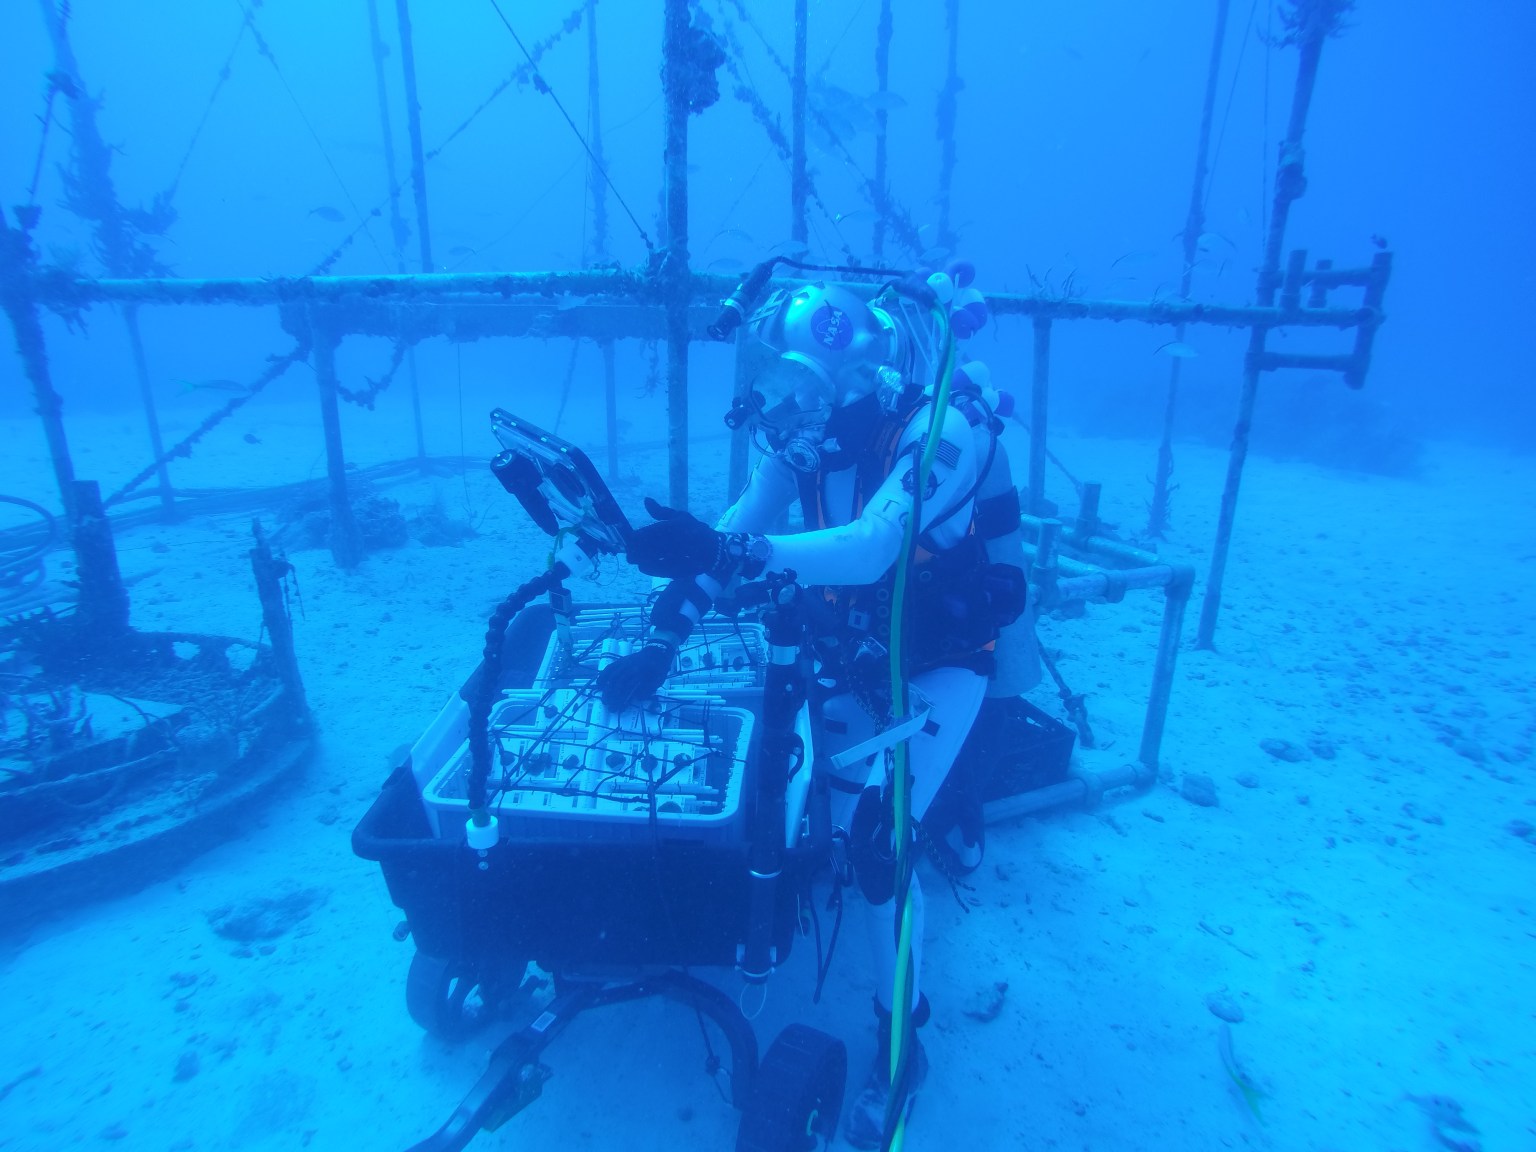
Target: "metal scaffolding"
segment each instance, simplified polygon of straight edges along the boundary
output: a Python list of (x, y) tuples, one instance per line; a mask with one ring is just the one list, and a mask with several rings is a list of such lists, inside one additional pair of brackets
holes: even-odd
[[(102, 237), (109, 277), (89, 278), (43, 263), (31, 236), (36, 207), (0, 223), (0, 294), (45, 430), (62, 504), (72, 518), (81, 515), (60, 400), (51, 377), (39, 310), (75, 317), (96, 306), (117, 305), (127, 319), (151, 430), (151, 464), (135, 483), (156, 475), (166, 509), (172, 506), (166, 463), (190, 447), (160, 443), (135, 317), (142, 306), (228, 304), (277, 308), (296, 348), (264, 374), (257, 387), (306, 356), (316, 370), (330, 484), (333, 554), (342, 567), (359, 563), (363, 550), (351, 510), (338, 409), (337, 349), (349, 336), (387, 336), (408, 356), (420, 341), (437, 336), (457, 343), (498, 336), (595, 340), (603, 355), (610, 471), (618, 465), (613, 346), (622, 339), (665, 340), (670, 501), (688, 506), (688, 352), (736, 281), (691, 270), (688, 229), (688, 120), (719, 97), (714, 71), (730, 62), (688, 0), (662, 0), (665, 234), (639, 269), (600, 267), (606, 256), (606, 206), (597, 103), (595, 0), (585, 0), (564, 29), (585, 14), (588, 34), (591, 188), (596, 236), (588, 268), (516, 273), (447, 273), (434, 269), (428, 228), (425, 169), (429, 155), (422, 142), (408, 0), (396, 0), (421, 273), (406, 273), (392, 142), (387, 144), (397, 274), (183, 280), (156, 274), (126, 233), (106, 169), (90, 151), (91, 125), (76, 122), (76, 183), (88, 191)], [(1205, 304), (1188, 299), (1212, 102), (1228, 3), (1218, 0), (1217, 28), (1205, 101), (1190, 216), (1184, 231), (1185, 269), (1179, 299), (1089, 299), (1045, 293), (988, 295), (994, 315), (1029, 317), (1034, 340), (1026, 510), (1033, 518), (1038, 569), (1052, 599), (1114, 598), (1128, 587), (1162, 586), (1169, 600), (1142, 746), (1142, 767), (1155, 767), (1191, 574), (1142, 555), (1110, 557), (1137, 575), (1104, 568), (1069, 570), (1055, 562), (1056, 539), (1044, 502), (1053, 325), (1059, 322), (1128, 321), (1170, 327), (1179, 339), (1192, 324), (1240, 328), (1250, 332), (1237, 419), (1198, 642), (1212, 644), (1258, 381), (1263, 373), (1286, 367), (1336, 371), (1355, 389), (1365, 381), (1391, 267), (1391, 253), (1378, 252), (1369, 265), (1346, 270), (1294, 250), (1280, 269), (1289, 207), (1303, 193), (1302, 138), (1323, 43), (1335, 30), (1346, 0), (1288, 0), (1287, 39), (1301, 54), (1290, 121), (1275, 178), (1274, 203), (1255, 305)], [(819, 203), (805, 158), (808, 9), (802, 0), (794, 7), (790, 159), (792, 230), (803, 240), (808, 202)], [(946, 0), (948, 75), (938, 128), (943, 151), (943, 230), (948, 230), (959, 41), (959, 0)], [(886, 186), (884, 107), (877, 116), (875, 175), (862, 186), (874, 210), (875, 251), (911, 230)], [(1299, 326), (1353, 334), (1349, 348), (1330, 354), (1278, 353), (1267, 348), (1269, 333)], [(47, 0), (56, 66), (78, 93), (84, 90), (63, 23)], [(876, 49), (880, 90), (885, 91), (892, 28), (891, 5), (881, 4)], [(377, 13), (371, 0), (369, 13), (383, 130), (390, 136)], [(1330, 294), (1345, 288), (1362, 290), (1358, 303), (1335, 305)], [(1079, 541), (1103, 558), (1108, 543), (1089, 534)], [(1169, 393), (1170, 414), (1178, 381), (1175, 360)], [(745, 450), (733, 454), (733, 474), (745, 463)]]

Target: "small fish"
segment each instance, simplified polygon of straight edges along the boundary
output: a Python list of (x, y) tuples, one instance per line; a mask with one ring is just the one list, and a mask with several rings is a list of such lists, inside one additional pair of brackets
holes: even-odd
[(1389, 244), (1388, 240), (1380, 234), (1371, 234), (1370, 239), (1371, 243), (1377, 248), (1383, 250), (1387, 249)]
[(224, 378), (215, 378), (203, 380), (182, 380), (177, 382), (182, 386), (183, 390), (188, 392), (201, 390), (231, 392), (243, 394), (249, 391), (248, 386), (238, 381)]
[(245, 443), (253, 445), (258, 445), (262, 442), (254, 433), (246, 432), (242, 438)]
[(1409, 1094), (1405, 1097), (1421, 1109), (1429, 1123), (1431, 1134), (1442, 1147), (1454, 1152), (1482, 1152), (1479, 1129), (1464, 1116), (1462, 1105), (1452, 1097), (1436, 1094), (1421, 1096)]
[(1267, 1094), (1255, 1085), (1252, 1078), (1237, 1060), (1233, 1047), (1231, 1026), (1223, 1021), (1218, 1037), (1218, 1050), (1225, 1070), (1245, 1104), (1259, 1122), (1264, 1123), (1259, 1103), (1267, 1098)]
[(1222, 234), (1215, 232), (1206, 232), (1199, 235), (1196, 244), (1197, 249), (1201, 251), (1209, 251), (1219, 242), (1235, 249), (1235, 244)]
[(860, 208), (847, 212), (839, 213), (834, 217), (837, 224), (873, 222), (879, 214), (872, 208)]
[(340, 223), (345, 219), (344, 214), (337, 208), (327, 205), (322, 205), (311, 209), (309, 215), (316, 216), (325, 221), (335, 223)]
[(1163, 353), (1171, 357), (1179, 359), (1191, 359), (1199, 356), (1198, 351), (1188, 344), (1180, 341), (1171, 341), (1154, 350), (1154, 354)]

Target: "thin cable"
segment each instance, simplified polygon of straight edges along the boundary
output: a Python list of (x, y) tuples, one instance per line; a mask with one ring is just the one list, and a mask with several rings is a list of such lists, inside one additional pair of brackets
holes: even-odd
[(247, 22), (242, 21), (235, 40), (218, 74), (217, 79), (175, 173), (164, 195), (167, 202), (174, 196), (203, 131), (207, 123), (214, 105), (224, 86), (230, 78), (232, 62), (242, 43), (248, 27)]
[(655, 249), (650, 238), (593, 152), (587, 141), (551, 88), (542, 76), (532, 56), (522, 42), (500, 8), (496, 0), (488, 1), (532, 68), (535, 86), (537, 90), (550, 97), (582, 147), (593, 166), (599, 172), (641, 237), (648, 252), (654, 255)]
[(50, 74), (40, 137), (32, 177), (28, 187), (27, 200), (28, 205), (35, 204), (37, 190), (44, 161), (47, 142), (52, 124), (54, 103), (59, 89), (57, 74)]
[(240, 11), (255, 40), (259, 54), (268, 60), (299, 116), (317, 147), (356, 217), (363, 220), (361, 228), (367, 235), (382, 260), (388, 265), (388, 257), (368, 227), (369, 215), (365, 215), (356, 202), (313, 125), (286, 79), (267, 42), (255, 25), (253, 12), (247, 8), (243, 0), (232, 0)]
[(1206, 213), (1219, 163), (1224, 136), (1230, 117), (1230, 113), (1236, 87), (1241, 74), (1259, 0), (1253, 0), (1245, 29), (1241, 40), (1239, 54), (1235, 66), (1212, 159), (1209, 168), (1209, 174), (1201, 207), (1202, 213)]
[(829, 49), (817, 73), (818, 79), (825, 74), (835, 58), (838, 49), (861, 14), (868, 0), (861, 0), (842, 31)]

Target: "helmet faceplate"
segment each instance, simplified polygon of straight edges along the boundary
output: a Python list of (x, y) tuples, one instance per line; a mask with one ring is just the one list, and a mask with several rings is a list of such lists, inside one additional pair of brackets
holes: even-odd
[(832, 409), (856, 402), (876, 390), (879, 368), (891, 364), (898, 342), (888, 315), (848, 289), (816, 283), (777, 291), (746, 321), (744, 338), (748, 340), (746, 374), (752, 394), (746, 398), (763, 423), (783, 431), (786, 420), (796, 426), (824, 423)]

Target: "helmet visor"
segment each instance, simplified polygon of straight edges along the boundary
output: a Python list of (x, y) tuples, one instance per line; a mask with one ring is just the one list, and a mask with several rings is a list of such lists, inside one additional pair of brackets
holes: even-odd
[(769, 431), (783, 433), (806, 427), (826, 423), (835, 400), (835, 390), (824, 369), (810, 358), (800, 353), (792, 352), (764, 359), (751, 379), (748, 399), (757, 425)]

